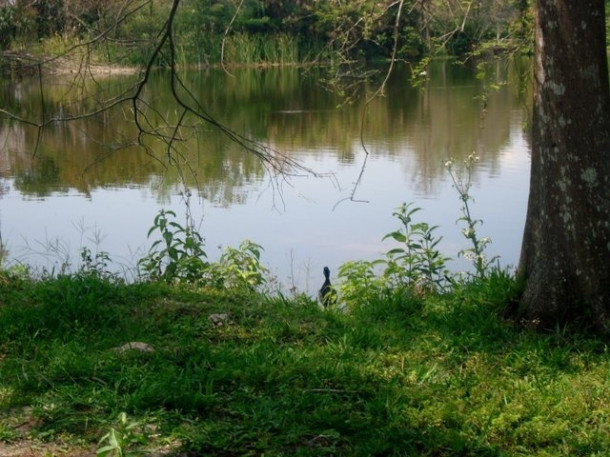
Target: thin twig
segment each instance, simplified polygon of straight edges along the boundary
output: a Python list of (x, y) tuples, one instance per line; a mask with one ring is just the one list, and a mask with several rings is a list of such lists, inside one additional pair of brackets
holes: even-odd
[[(364, 136), (364, 126), (370, 103), (379, 95), (383, 95), (384, 89), (390, 77), (393, 70), (398, 48), (399, 30), (400, 21), (404, 4), (404, 0), (399, 0), (397, 14), (395, 20), (393, 38), (393, 49), (389, 68), (383, 81), (377, 89), (365, 102), (361, 118), (360, 135), (360, 142), (365, 155), (358, 177), (349, 196), (340, 200), (333, 206), (333, 211), (341, 203), (345, 201), (367, 203), (370, 201), (364, 200), (359, 200), (355, 199), (355, 194), (361, 183), (366, 167), (370, 153), (365, 143)], [(392, 6), (396, 4), (395, 2)]]

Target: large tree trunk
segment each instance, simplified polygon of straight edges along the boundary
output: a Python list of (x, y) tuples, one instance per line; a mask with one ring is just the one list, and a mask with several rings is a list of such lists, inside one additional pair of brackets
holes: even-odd
[(574, 319), (582, 319), (605, 332), (610, 330), (610, 97), (606, 49), (604, 0), (538, 0), (536, 20), (534, 110), (532, 141), (532, 163), (529, 202), (518, 275), (525, 283), (519, 306), (520, 316), (544, 327)]

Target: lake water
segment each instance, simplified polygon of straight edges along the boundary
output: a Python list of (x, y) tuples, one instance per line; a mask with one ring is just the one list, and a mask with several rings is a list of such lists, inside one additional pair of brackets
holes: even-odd
[[(400, 226), (391, 213), (404, 201), (420, 207), (419, 219), (438, 226), (442, 251), (455, 259), (451, 265), (454, 270), (468, 269), (468, 264), (456, 258), (459, 250), (469, 247), (456, 220), (460, 217), (461, 203), (443, 164), (450, 157), (457, 164), (473, 152), (480, 158), (472, 173), (472, 212), (484, 222), (478, 233), (492, 238), (487, 255), (499, 255), (503, 266), (514, 266), (518, 261), (529, 186), (530, 149), (526, 132), (531, 85), (526, 76), (529, 62), (497, 62), (485, 79), (476, 79), (474, 70), (444, 62), (431, 64), (422, 90), (411, 87), (407, 65), (396, 68), (383, 95), (373, 99), (365, 109), (365, 102), (383, 78), (382, 73), (367, 81), (355, 78), (338, 81), (342, 94), (330, 88), (320, 69), (278, 68), (232, 70), (230, 75), (219, 70), (183, 73), (182, 78), (207, 112), (239, 133), (281, 151), (321, 176), (300, 172), (283, 180), (272, 179), (261, 162), (210, 126), (190, 117), (180, 133), (185, 139), (179, 146), (180, 172), (168, 162), (167, 150), (162, 146), (146, 139), (147, 149), (134, 146), (135, 131), (129, 104), (123, 104), (109, 113), (66, 124), (53, 124), (39, 138), (36, 129), (6, 120), (0, 121), (0, 230), (10, 263), (22, 262), (39, 268), (56, 269), (69, 258), (76, 266), (81, 246), (108, 252), (114, 268), (132, 278), (137, 259), (145, 255), (151, 242), (145, 237), (159, 209), (173, 209), (183, 222), (185, 211), (184, 189), (191, 193), (189, 207), (204, 236), (210, 259), (218, 258), (221, 246), (236, 246), (246, 238), (264, 246), (263, 261), (285, 286), (313, 293), (322, 282), (322, 267), (328, 264), (334, 276), (339, 265), (348, 260), (376, 258), (393, 246), (381, 237)], [(44, 104), (37, 80), (3, 81), (2, 105), (28, 118), (66, 117), (96, 109), (97, 103), (131, 87), (134, 76), (116, 76), (84, 81), (50, 78), (44, 82)], [(152, 108), (147, 119), (150, 127), (169, 133), (161, 118), (176, 120), (180, 112), (171, 100), (166, 73), (155, 74), (144, 96)], [(350, 198), (366, 158), (366, 165), (352, 202)], [(369, 152), (368, 160), (361, 139)]]

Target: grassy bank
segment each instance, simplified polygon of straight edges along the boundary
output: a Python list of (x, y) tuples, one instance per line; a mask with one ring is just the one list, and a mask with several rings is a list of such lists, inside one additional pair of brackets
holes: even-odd
[[(311, 42), (283, 33), (263, 35), (257, 34), (236, 33), (225, 37), (221, 35), (191, 40), (187, 43), (176, 44), (174, 64), (183, 68), (196, 66), (201, 68), (212, 67), (307, 65), (330, 62), (332, 55), (322, 42)], [(132, 47), (119, 43), (97, 43), (85, 47), (80, 39), (54, 36), (25, 46), (14, 46), (14, 50), (0, 53), (0, 63), (4, 62), (4, 66), (22, 64), (27, 70), (36, 73), (38, 61), (44, 61), (47, 67), (54, 69), (71, 64), (73, 73), (80, 70), (84, 62), (94, 70), (98, 67), (115, 68), (141, 68), (148, 65), (151, 54), (151, 46), (141, 46)], [(160, 58), (153, 64), (166, 68), (171, 62), (166, 58)], [(50, 58), (50, 56), (62, 56), (59, 58)]]
[[(377, 293), (343, 313), (323, 310), (305, 296), (289, 299), (207, 289), (178, 289), (152, 283), (127, 285), (85, 274), (38, 281), (3, 277), (0, 286), (0, 440), (11, 450), (25, 439), (40, 453), (11, 455), (94, 455), (98, 446), (105, 447), (109, 455), (120, 448), (124, 455), (142, 455), (140, 451), (155, 450), (161, 455), (371, 456), (376, 455), (451, 456), (545, 456), (606, 455), (610, 445), (610, 363), (606, 341), (561, 330), (544, 335), (500, 317), (515, 287), (508, 276), (495, 272), (491, 277), (454, 288), (454, 292), (420, 297), (398, 290)], [(128, 342), (147, 343), (143, 348), (125, 349)]]

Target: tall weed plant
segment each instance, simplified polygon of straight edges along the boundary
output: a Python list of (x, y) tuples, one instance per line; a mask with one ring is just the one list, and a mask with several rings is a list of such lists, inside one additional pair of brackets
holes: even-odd
[[(436, 235), (437, 226), (415, 220), (414, 215), (422, 210), (411, 203), (404, 203), (394, 211), (393, 215), (400, 223), (400, 228), (385, 235), (382, 240), (393, 240), (397, 245), (388, 250), (383, 257), (372, 261), (353, 261), (345, 263), (339, 269), (341, 299), (348, 305), (368, 300), (390, 290), (409, 290), (417, 295), (423, 295), (433, 292), (443, 292), (458, 283), (457, 277), (448, 270), (447, 263), (451, 258), (443, 255), (438, 247), (443, 237)], [(487, 258), (486, 249), (491, 242), (490, 238), (479, 234), (477, 230), (484, 221), (474, 218), (470, 204), (473, 200), (471, 190), (473, 171), (478, 158), (475, 154), (471, 154), (463, 162), (461, 167), (457, 168), (452, 160), (447, 160), (444, 164), (462, 203), (461, 209), (462, 215), (457, 221), (463, 224), (462, 234), (470, 242), (470, 246), (459, 251), (457, 255), (471, 262), (474, 268), (474, 277), (481, 279), (500, 272), (498, 256)]]
[(480, 236), (477, 230), (477, 226), (482, 225), (483, 221), (473, 217), (469, 203), (474, 201), (470, 191), (472, 182), (472, 176), (475, 164), (478, 162), (478, 157), (473, 153), (464, 160), (461, 168), (456, 170), (453, 160), (446, 160), (445, 166), (453, 182), (455, 188), (462, 203), (461, 211), (462, 215), (457, 222), (462, 222), (465, 226), (462, 230), (462, 235), (472, 243), (470, 247), (459, 251), (458, 255), (471, 262), (475, 269), (476, 275), (481, 278), (485, 277), (490, 271), (493, 266), (497, 264), (498, 256), (488, 258), (485, 251), (487, 247), (491, 242), (491, 238), (484, 236)]
[(227, 37), (225, 45), (224, 59), (225, 63), (234, 64), (292, 64), (297, 63), (301, 60), (299, 54), (300, 45), (297, 38), (286, 34), (278, 34), (265, 36), (256, 34), (244, 33), (236, 33)]
[(170, 210), (161, 210), (155, 218), (152, 226), (148, 232), (148, 237), (156, 233), (159, 237), (152, 244), (148, 255), (139, 261), (139, 266), (143, 278), (153, 280), (162, 280), (170, 283), (176, 281), (195, 283), (201, 280), (209, 269), (209, 264), (204, 248), (205, 244), (202, 235), (188, 224), (182, 225), (176, 221), (176, 213)]
[(449, 273), (446, 264), (449, 258), (442, 255), (437, 246), (443, 238), (434, 234), (438, 226), (431, 226), (425, 222), (413, 222), (413, 215), (422, 209), (409, 204), (403, 203), (393, 214), (401, 223), (402, 227), (398, 230), (391, 232), (384, 236), (383, 240), (390, 239), (394, 240), (398, 246), (386, 252), (384, 263), (385, 267), (383, 274), (389, 284), (400, 286), (408, 286), (417, 288), (421, 291), (425, 291), (442, 289), (446, 284)]

